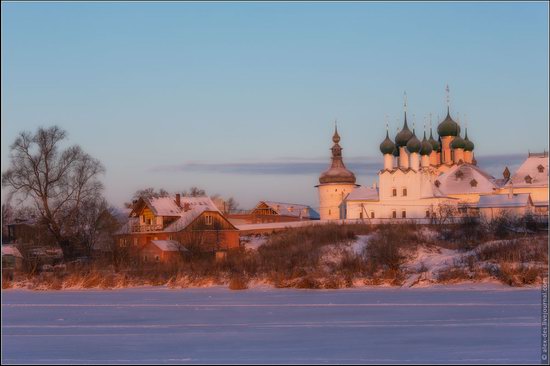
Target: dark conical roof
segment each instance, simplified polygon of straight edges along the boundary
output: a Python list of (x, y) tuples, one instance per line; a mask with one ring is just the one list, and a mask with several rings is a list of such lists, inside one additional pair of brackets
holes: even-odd
[(422, 139), (421, 146), (420, 155), (430, 155), (433, 149), (432, 145), (430, 141), (426, 139), (426, 134), (424, 131), (423, 141)]
[(380, 150), (382, 153), (383, 154), (392, 154), (395, 148), (395, 144), (394, 144), (389, 137), (388, 131), (387, 130), (386, 137), (380, 145)]
[(460, 133), (460, 127), (457, 122), (456, 122), (451, 118), (449, 108), (447, 108), (447, 115), (445, 119), (438, 125), (437, 131), (439, 135), (439, 136), (443, 137), (444, 136), (458, 136)]
[(406, 146), (409, 140), (413, 135), (412, 131), (408, 128), (407, 121), (407, 116), (405, 111), (404, 118), (404, 124), (402, 130), (397, 134), (395, 138), (395, 142), (398, 147), (402, 147)]
[(333, 136), (333, 140), (334, 144), (332, 148), (332, 158), (331, 166), (319, 176), (319, 181), (321, 184), (328, 183), (348, 183), (355, 184), (356, 180), (354, 173), (347, 169), (343, 163), (342, 154), (342, 149), (340, 145), (339, 146), (340, 137), (337, 132), (337, 128), (335, 128), (335, 132)]
[(465, 145), (464, 150), (466, 151), (470, 151), (470, 152), (474, 150), (474, 146), (475, 146), (473, 142), (468, 139), (467, 128), (465, 131), (465, 137), (464, 142), (465, 140)]
[(399, 157), (400, 153), (399, 154), (399, 149), (396, 144), (394, 148), (392, 155), (393, 154), (394, 157)]
[(464, 149), (465, 147), (465, 142), (459, 134), (457, 137), (455, 137), (451, 143), (450, 147), (454, 149), (460, 148)]
[(436, 140), (433, 137), (432, 131), (430, 128), (430, 137), (428, 141), (429, 141), (432, 146), (432, 150), (434, 151), (438, 151), (440, 148), (440, 143)]
[(416, 153), (420, 152), (422, 146), (420, 141), (416, 136), (414, 131), (413, 129), (412, 136), (408, 141), (406, 146), (408, 151), (411, 153)]

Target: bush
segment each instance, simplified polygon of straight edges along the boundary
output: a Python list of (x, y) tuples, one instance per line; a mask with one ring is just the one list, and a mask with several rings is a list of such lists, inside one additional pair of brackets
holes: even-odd
[(248, 283), (247, 279), (243, 276), (232, 276), (229, 282), (229, 289), (234, 290), (244, 290), (248, 288)]

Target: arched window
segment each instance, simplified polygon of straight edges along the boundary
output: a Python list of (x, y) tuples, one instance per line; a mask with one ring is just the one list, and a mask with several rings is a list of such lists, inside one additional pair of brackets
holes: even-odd
[(403, 188), (402, 190), (402, 194), (403, 196), (407, 196), (407, 188)]

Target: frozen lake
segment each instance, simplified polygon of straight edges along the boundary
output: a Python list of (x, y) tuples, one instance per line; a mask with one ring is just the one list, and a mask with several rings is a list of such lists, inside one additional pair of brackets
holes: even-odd
[(460, 288), (403, 289), (301, 290), (256, 289), (236, 292), (221, 288), (174, 290), (161, 288), (102, 291), (81, 291), (35, 292), (19, 290), (2, 291), (2, 363), (296, 363), (539, 363), (541, 292), (536, 289), (471, 288), (465, 286)]

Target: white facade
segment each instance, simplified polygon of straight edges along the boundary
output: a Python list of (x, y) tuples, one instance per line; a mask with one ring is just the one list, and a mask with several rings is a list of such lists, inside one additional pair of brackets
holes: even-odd
[[(403, 128), (397, 135), (394, 143), (386, 132), (386, 138), (379, 147), (383, 155), (382, 168), (378, 174), (379, 188), (369, 188), (357, 186), (353, 175), (353, 182), (346, 178), (351, 172), (344, 168), (347, 173), (342, 175), (344, 181), (320, 184), (319, 191), (321, 219), (422, 219), (436, 217), (444, 211), (458, 217), (467, 212), (480, 212), (485, 217), (492, 217), (506, 210), (512, 210), (516, 213), (524, 213), (533, 211), (529, 206), (533, 206), (535, 212), (548, 215), (548, 154), (532, 154), (511, 179), (497, 179), (478, 167), (473, 153), (474, 145), (469, 139), (466, 131), (464, 140), (461, 136), (460, 126), (452, 119), (448, 108), (447, 116), (438, 126), (439, 142), (434, 139), (431, 132), (429, 141), (425, 132), (422, 142), (416, 137), (415, 132), (408, 129), (406, 113)], [(513, 201), (517, 203), (517, 194), (529, 194), (527, 198), (521, 196), (522, 205), (506, 206), (502, 202)], [(341, 166), (334, 165), (335, 158), (333, 146), (333, 167), (324, 173), (342, 171), (343, 163), (340, 158)], [(341, 149), (335, 140), (337, 154)], [(508, 195), (511, 199), (505, 199), (502, 195)]]

